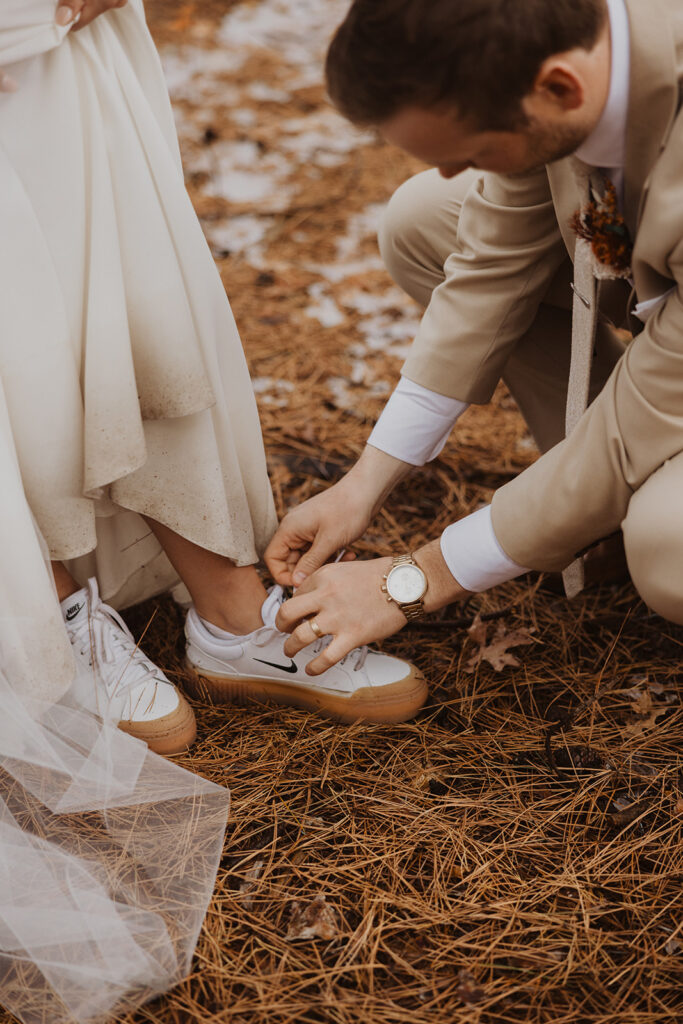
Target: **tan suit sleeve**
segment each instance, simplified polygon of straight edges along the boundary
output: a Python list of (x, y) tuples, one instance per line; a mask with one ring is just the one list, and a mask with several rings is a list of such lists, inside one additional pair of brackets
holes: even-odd
[(434, 290), (402, 374), (430, 390), (473, 404), (489, 401), (511, 352), (533, 322), (541, 302), (566, 255), (557, 222), (545, 169), (525, 176), (509, 177), (486, 173), (477, 178), (465, 196), (452, 252), (445, 262), (445, 281)]
[(521, 564), (540, 570), (562, 570), (578, 552), (617, 529), (626, 515), (631, 495), (669, 458), (683, 450), (683, 242), (668, 263), (679, 286), (629, 346), (604, 387), (572, 434), (494, 495), (492, 511), (494, 529), (499, 542), (510, 557)]

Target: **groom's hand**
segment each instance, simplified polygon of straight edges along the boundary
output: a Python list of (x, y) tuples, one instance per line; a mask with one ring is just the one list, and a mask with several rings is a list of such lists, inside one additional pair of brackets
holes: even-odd
[[(343, 479), (326, 491), (308, 500), (287, 513), (265, 552), (265, 561), (274, 579), (282, 586), (299, 586), (313, 573), (341, 550), (348, 547), (364, 533), (369, 523), (372, 509), (355, 503), (356, 496)], [(355, 556), (348, 551), (343, 560), (352, 560)]]
[(410, 470), (410, 466), (368, 445), (356, 465), (335, 485), (289, 512), (284, 518), (265, 552), (265, 561), (274, 579), (283, 586), (298, 586), (340, 550), (349, 546), (362, 535), (394, 486)]
[[(331, 637), (329, 644), (307, 665), (306, 672), (310, 675), (318, 675), (331, 667), (356, 647), (383, 639), (397, 632), (406, 625), (406, 616), (381, 590), (384, 575), (392, 566), (392, 557), (386, 557), (347, 564), (326, 565), (307, 580), (293, 597), (281, 606), (276, 619), (277, 628), (291, 634), (284, 646), (285, 655), (291, 657), (320, 638), (311, 625), (311, 619), (322, 634)], [(451, 575), (441, 552), (440, 543), (437, 539), (415, 552), (415, 559), (427, 576), (428, 586), (424, 599), (425, 612), (430, 612), (470, 596)]]
[(324, 672), (355, 648), (387, 637), (397, 632), (405, 625), (407, 620), (397, 605), (388, 603), (381, 589), (383, 575), (391, 568), (392, 558), (387, 557), (364, 561), (359, 561), (346, 565), (340, 564), (326, 565), (308, 579), (292, 598), (281, 606), (276, 621), (277, 628), (293, 634), (285, 643), (284, 650), (287, 657), (293, 657), (301, 650), (319, 639), (309, 622), (312, 618), (323, 634), (332, 638), (330, 642), (307, 666), (306, 673), (314, 676)]
[[(60, 0), (56, 15), (56, 21), (59, 26), (73, 25), (72, 31), (77, 31), (91, 23), (99, 15), (113, 9), (124, 7), (128, 0)], [(77, 23), (73, 24), (75, 19), (78, 19)]]

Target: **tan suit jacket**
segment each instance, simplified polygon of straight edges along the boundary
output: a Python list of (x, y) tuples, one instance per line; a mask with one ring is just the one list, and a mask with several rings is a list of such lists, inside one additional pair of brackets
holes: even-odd
[[(675, 289), (629, 346), (607, 382), (570, 437), (542, 456), (533, 466), (495, 493), (492, 510), (495, 533), (508, 555), (522, 565), (544, 570), (562, 569), (584, 548), (618, 528), (626, 513), (631, 495), (668, 459), (683, 450), (683, 113), (680, 109), (683, 84), (683, 3), (679, 0), (626, 0), (631, 34), (631, 77), (625, 174), (625, 215), (634, 243), (633, 278), (638, 301), (649, 301)], [(535, 318), (539, 305), (567, 254), (573, 256), (575, 238), (568, 223), (581, 201), (570, 158), (519, 179), (484, 173), (467, 195), (460, 217), (457, 249), (446, 263), (446, 281), (435, 291), (403, 374), (428, 388), (469, 402), (488, 402), (512, 350)]]

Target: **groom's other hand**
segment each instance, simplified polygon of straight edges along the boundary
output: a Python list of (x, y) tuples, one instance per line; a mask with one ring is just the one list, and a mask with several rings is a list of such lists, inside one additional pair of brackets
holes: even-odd
[(97, 16), (110, 10), (123, 7), (127, 4), (127, 0), (60, 0), (56, 15), (56, 23), (61, 26), (73, 25), (73, 31), (77, 31), (91, 23)]
[[(274, 579), (281, 585), (298, 587), (341, 549), (346, 548), (362, 535), (392, 489), (412, 467), (368, 445), (357, 463), (337, 484), (292, 510), (284, 518), (265, 553), (265, 561)], [(353, 558), (353, 554), (346, 554), (345, 561)]]
[[(362, 508), (351, 508), (347, 499), (349, 495), (342, 481), (323, 493), (312, 498), (290, 511), (284, 518), (265, 553), (265, 561), (273, 577), (279, 585), (297, 587), (341, 549), (345, 548), (365, 532), (369, 519)], [(343, 560), (352, 560), (355, 556), (347, 551)]]

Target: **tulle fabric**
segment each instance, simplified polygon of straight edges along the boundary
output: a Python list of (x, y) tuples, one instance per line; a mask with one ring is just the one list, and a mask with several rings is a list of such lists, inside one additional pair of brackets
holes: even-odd
[(0, 507), (0, 874), (0, 1002), (26, 1024), (78, 1024), (107, 1019), (164, 992), (186, 974), (215, 881), (229, 805), (228, 792), (149, 752), (145, 744), (128, 736), (96, 715), (95, 680), (89, 673), (74, 677), (74, 666), (46, 562), (47, 550), (28, 510), (0, 388), (0, 475), (4, 494)]
[(3, 709), (0, 744), (0, 1001), (25, 1024), (81, 1024), (117, 1015), (167, 990), (186, 975), (214, 884), (228, 811), (228, 792), (149, 752), (146, 745), (99, 721), (69, 694), (41, 715), (29, 714), (4, 675), (0, 672), (0, 700)]
[[(26, 1024), (79, 1024), (112, 1018), (166, 990), (186, 974), (215, 880), (229, 805), (228, 792), (167, 762), (95, 714), (95, 679), (74, 674), (74, 665), (49, 570), (49, 557), (87, 557), (84, 576), (99, 568), (108, 595), (120, 590), (124, 604), (164, 588), (175, 577), (137, 512), (149, 512), (207, 546), (222, 546), (239, 560), (253, 560), (272, 523), (272, 507), (249, 379), (226, 299), (183, 188), (170, 108), (139, 0), (72, 37), (54, 25), (56, 0), (0, 0), (0, 63), (19, 83), (19, 92), (0, 95), (0, 484), (0, 1002)], [(156, 259), (165, 295), (152, 291), (149, 269)], [(139, 321), (146, 309), (156, 313), (159, 330)], [(165, 452), (164, 479), (154, 480)]]

